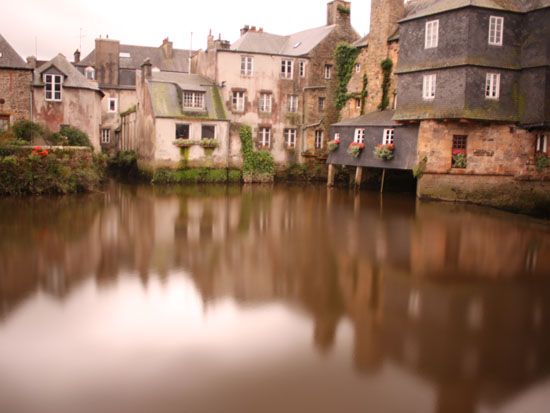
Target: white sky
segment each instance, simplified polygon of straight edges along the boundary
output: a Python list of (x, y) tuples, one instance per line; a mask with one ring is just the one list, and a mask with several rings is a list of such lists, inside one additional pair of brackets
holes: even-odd
[[(23, 58), (35, 54), (35, 37), (39, 59), (50, 59), (60, 52), (72, 60), (73, 52), (79, 47), (81, 27), (84, 36), (82, 40), (82, 58), (94, 48), (94, 39), (101, 36), (119, 40), (124, 44), (159, 46), (166, 36), (174, 42), (174, 47), (185, 49), (190, 47), (191, 32), (193, 32), (193, 49), (205, 48), (207, 35), (210, 27), (216, 38), (220, 32), (223, 39), (233, 42), (239, 37), (239, 29), (246, 24), (262, 27), (268, 32), (278, 34), (288, 34), (310, 28), (321, 26), (326, 23), (326, 5), (329, 0), (278, 0), (270, 1), (248, 0), (200, 0), (195, 2), (160, 0), (147, 1), (109, 0), (2, 0), (0, 19), (0, 32)], [(354, 0), (352, 4), (352, 24), (361, 36), (368, 32), (370, 16), (370, 0)]]

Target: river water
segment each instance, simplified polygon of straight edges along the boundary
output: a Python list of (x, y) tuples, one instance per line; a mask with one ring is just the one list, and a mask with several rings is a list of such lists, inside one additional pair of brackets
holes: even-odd
[(351, 192), (314, 187), (255, 187), (159, 188), (111, 185), (103, 193), (74, 197), (31, 199), (0, 199), (0, 413), (115, 413), (166, 412), (191, 413), (401, 413), (513, 413), (547, 413), (550, 402), (550, 223), (488, 209), (437, 203), (421, 203), (409, 196)]

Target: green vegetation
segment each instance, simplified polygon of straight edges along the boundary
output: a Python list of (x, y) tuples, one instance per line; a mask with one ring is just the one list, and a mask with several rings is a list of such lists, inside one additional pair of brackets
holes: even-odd
[(350, 8), (346, 7), (342, 5), (338, 5), (337, 8), (338, 12), (344, 15), (348, 15), (349, 16), (351, 12)]
[(300, 164), (293, 164), (282, 170), (277, 172), (276, 177), (276, 181), (289, 182), (325, 182), (327, 177), (327, 167), (323, 164), (312, 165)]
[(428, 159), (425, 155), (413, 168), (413, 170), (412, 170), (414, 178), (419, 179), (422, 177), (426, 168)]
[(339, 43), (335, 50), (336, 74), (337, 83), (335, 93), (335, 108), (339, 111), (345, 106), (347, 102), (352, 96), (348, 92), (347, 88), (352, 75), (354, 66), (359, 53), (359, 49), (347, 43)]
[(111, 157), (107, 161), (107, 169), (110, 174), (120, 179), (127, 180), (134, 180), (139, 179), (141, 175), (138, 167), (137, 160), (137, 155), (135, 151), (119, 151), (117, 154)]
[(393, 62), (389, 57), (381, 62), (381, 66), (383, 73), (382, 91), (382, 95), (381, 102), (378, 107), (379, 110), (385, 110), (389, 105), (389, 98), (388, 94), (391, 81), (391, 74), (393, 66)]
[(361, 102), (360, 114), (363, 115), (365, 114), (365, 108), (366, 100), (368, 96), (368, 78), (366, 72), (363, 77), (362, 85), (362, 89), (359, 97)]
[(251, 126), (243, 125), (240, 130), (241, 149), (243, 160), (243, 178), (246, 183), (259, 182), (272, 182), (274, 178), (275, 170), (274, 160), (271, 154), (267, 151), (254, 151), (252, 137), (252, 131), (250, 127)]
[(137, 112), (137, 108), (136, 105), (133, 105), (125, 111), (120, 113), (120, 116), (123, 117), (128, 115), (132, 113), (136, 113)]
[(32, 143), (33, 138), (37, 138), (41, 137), (45, 138), (48, 134), (46, 130), (40, 125), (31, 121), (27, 120), (21, 120), (15, 122), (11, 127), (11, 132), (13, 136), (16, 140), (23, 141), (27, 143)]
[(221, 96), (217, 87), (212, 88), (212, 95), (214, 103), (217, 118), (222, 120), (226, 120), (226, 115), (223, 103)]
[(26, 120), (21, 120), (14, 123), (9, 130), (2, 135), (1, 141), (5, 141), (5, 144), (15, 146), (28, 145), (33, 143), (33, 141), (43, 141), (50, 145), (63, 146), (80, 146), (91, 147), (90, 140), (86, 133), (76, 128), (69, 126), (62, 126), (59, 132), (53, 132), (39, 124)]
[(549, 166), (550, 162), (548, 156), (547, 156), (544, 154), (538, 154), (536, 158), (536, 168), (538, 172), (541, 172)]
[(187, 168), (174, 170), (170, 169), (159, 169), (154, 172), (152, 182), (154, 184), (185, 184), (208, 183), (237, 183), (241, 182), (241, 174), (240, 170), (219, 168)]
[(71, 146), (80, 146), (91, 147), (91, 143), (87, 134), (76, 128), (69, 126), (62, 126), (59, 133), (62, 137), (66, 138), (66, 145)]
[(466, 168), (467, 166), (467, 158), (465, 154), (459, 153), (461, 154), (454, 154), (452, 157), (452, 167), (455, 168)]

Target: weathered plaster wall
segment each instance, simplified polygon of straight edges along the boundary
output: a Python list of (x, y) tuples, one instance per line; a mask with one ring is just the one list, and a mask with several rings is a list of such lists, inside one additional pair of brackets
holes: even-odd
[(0, 99), (4, 99), (5, 103), (0, 103), (0, 115), (6, 115), (10, 116), (10, 124), (18, 120), (30, 119), (31, 101), (31, 93), (32, 71), (28, 70), (22, 70), (0, 69)]

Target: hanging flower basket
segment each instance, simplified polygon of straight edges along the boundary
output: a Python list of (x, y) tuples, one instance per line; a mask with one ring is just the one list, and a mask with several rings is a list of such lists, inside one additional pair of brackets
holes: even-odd
[(376, 146), (374, 152), (373, 152), (376, 157), (383, 160), (389, 160), (393, 159), (394, 155), (394, 148), (395, 150), (394, 144), (381, 144)]
[(328, 149), (331, 153), (335, 151), (339, 148), (340, 141), (339, 139), (335, 139), (328, 142)]
[(362, 151), (365, 147), (364, 143), (352, 142), (348, 147), (347, 151), (349, 155), (354, 156), (352, 157), (358, 158)]

